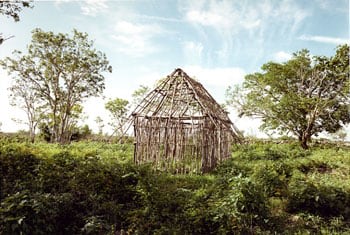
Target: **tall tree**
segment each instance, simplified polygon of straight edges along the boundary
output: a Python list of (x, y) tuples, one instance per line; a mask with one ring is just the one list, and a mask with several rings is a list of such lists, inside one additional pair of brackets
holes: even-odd
[(12, 106), (16, 106), (23, 110), (27, 116), (27, 120), (26, 124), (28, 125), (29, 131), (30, 141), (34, 143), (36, 130), (37, 126), (45, 113), (47, 109), (44, 102), (40, 98), (33, 84), (28, 83), (20, 77), (15, 77), (13, 81), (12, 86), (8, 89), (11, 91), (10, 98), (10, 103)]
[[(51, 129), (52, 137), (51, 141), (56, 142), (64, 143), (68, 141), (70, 124), (72, 120), (75, 106), (76, 107), (89, 97), (101, 95), (105, 87), (103, 72), (112, 70), (106, 57), (103, 53), (93, 48), (93, 42), (88, 39), (88, 35), (74, 30), (72, 36), (60, 33), (56, 34), (52, 32), (45, 32), (40, 29), (35, 29), (32, 34), (32, 40), (28, 48), (27, 55), (23, 55), (20, 51), (13, 51), (13, 58), (8, 57), (1, 61), (0, 64), (11, 74), (18, 78), (29, 86), (35, 93), (37, 98), (33, 102), (38, 99), (48, 108), (50, 119), (52, 124)], [(20, 80), (15, 78), (15, 82)]]
[[(17, 0), (0, 0), (0, 14), (9, 17), (13, 18), (14, 21), (17, 22), (20, 20), (19, 14), (22, 10), (24, 8), (31, 8), (33, 7), (32, 2), (32, 0), (27, 1)], [(0, 33), (0, 45), (6, 40), (12, 37), (14, 36), (6, 37), (8, 38), (3, 37), (2, 33)]]
[(122, 135), (124, 130), (123, 128), (126, 120), (127, 118), (128, 107), (129, 103), (127, 100), (119, 98), (114, 98), (116, 99), (110, 100), (105, 104), (106, 111), (107, 110), (108, 110), (110, 114), (111, 121), (109, 124), (113, 129), (113, 133), (117, 134), (118, 135)]
[(311, 57), (308, 50), (303, 50), (294, 54), (292, 59), (284, 63), (278, 63), (270, 62), (263, 65), (261, 73), (256, 73), (247, 75), (242, 86), (230, 87), (227, 92), (228, 103), (237, 108), (242, 115), (262, 118), (262, 129), (277, 131), (280, 133), (291, 133), (297, 136), (303, 148), (308, 148), (308, 144), (312, 136), (316, 135), (323, 131), (334, 133), (345, 125), (350, 122), (349, 108), (350, 104), (349, 93), (350, 86), (349, 73), (349, 45), (342, 45), (337, 48), (335, 55), (330, 57), (320, 56)]

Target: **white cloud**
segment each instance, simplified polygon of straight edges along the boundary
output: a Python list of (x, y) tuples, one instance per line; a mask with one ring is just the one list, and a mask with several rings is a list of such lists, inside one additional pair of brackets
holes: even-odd
[(316, 4), (318, 5), (320, 9), (327, 11), (331, 11), (334, 15), (335, 10), (336, 11), (348, 14), (349, 10), (349, 1), (347, 0), (340, 0), (336, 1), (332, 0), (315, 0)]
[(201, 62), (202, 57), (203, 47), (202, 43), (199, 42), (187, 41), (183, 43), (183, 50), (185, 58), (187, 63), (192, 64), (200, 64)]
[(209, 26), (219, 30), (230, 30), (236, 32), (243, 29), (252, 29), (271, 23), (279, 23), (284, 24), (289, 23), (295, 30), (299, 25), (310, 13), (305, 9), (296, 4), (295, 1), (288, 0), (284, 0), (277, 3), (275, 1), (269, 0), (261, 1), (260, 3), (232, 1), (230, 0), (225, 0), (221, 1), (202, 1), (201, 4), (190, 2), (185, 7), (185, 14), (184, 19), (191, 23), (205, 26)]
[(251, 41), (256, 44), (251, 46), (257, 48), (255, 54), (258, 56), (262, 54), (265, 45), (264, 39), (283, 36), (287, 41), (297, 31), (308, 16), (311, 15), (311, 11), (300, 5), (296, 1), (288, 0), (275, 1), (273, 0), (251, 1), (236, 1), (228, 0), (216, 1), (205, 0), (201, 1), (190, 1), (180, 2), (179, 11), (183, 12), (183, 19), (193, 25), (204, 36), (201, 38), (216, 37), (210, 34), (217, 34), (221, 39), (221, 43), (217, 45), (214, 51), (213, 58), (224, 64), (232, 57), (234, 52), (239, 52), (240, 48), (239, 45), (245, 43), (239, 34), (243, 34), (247, 41)]
[(279, 62), (284, 62), (292, 58), (292, 55), (288, 53), (283, 51), (278, 51), (280, 52), (276, 52), (273, 56), (274, 61)]
[(301, 35), (298, 39), (306, 41), (311, 41), (323, 43), (336, 44), (342, 44), (349, 43), (350, 41), (349, 39), (343, 38), (330, 37), (324, 36), (319, 36), (305, 35)]
[(145, 70), (145, 74), (144, 74), (136, 79), (137, 82), (134, 84), (137, 86), (135, 86), (133, 91), (137, 89), (140, 85), (143, 85), (148, 87), (152, 89), (156, 86), (158, 81), (163, 78), (164, 78), (171, 73), (169, 71), (169, 74), (161, 74), (160, 72), (156, 71)]
[(214, 98), (218, 103), (225, 103), (226, 98), (225, 93), (228, 87), (233, 85), (242, 83), (244, 79), (245, 73), (243, 69), (237, 67), (217, 68), (204, 68), (200, 66), (184, 66), (184, 70), (189, 76), (194, 78), (198, 80), (208, 91)]
[(183, 22), (183, 20), (175, 18), (167, 17), (156, 16), (152, 15), (140, 14), (135, 14), (135, 16), (141, 19), (153, 20), (163, 22), (181, 23)]
[(210, 2), (206, 1), (199, 6), (198, 4), (190, 2), (186, 8), (185, 16), (185, 20), (193, 24), (196, 24), (204, 26), (208, 26), (213, 28), (219, 31), (226, 30), (231, 30), (235, 28), (235, 26), (239, 25), (239, 14), (235, 9), (231, 1), (219, 1), (221, 2), (215, 1)]
[(193, 76), (201, 82), (209, 86), (213, 86), (223, 88), (227, 88), (228, 86), (241, 83), (243, 80), (245, 75), (245, 71), (242, 69), (237, 67), (219, 68), (205, 68), (198, 66), (186, 66), (184, 70), (185, 70), (188, 75), (192, 77)]
[[(266, 16), (269, 17), (273, 17), (272, 21), (273, 20), (285, 24), (288, 31), (294, 32), (299, 28), (301, 24), (304, 20), (307, 17), (312, 14), (306, 9), (296, 4), (296, 2), (292, 0), (285, 0), (280, 2), (274, 9), (272, 6), (273, 12), (272, 10), (272, 14)], [(274, 6), (272, 2), (271, 1), (268, 3)]]
[(244, 28), (248, 29), (252, 29), (260, 26), (262, 21), (260, 20), (262, 19), (259, 19), (255, 20), (242, 22), (242, 24), (244, 27)]
[(329, 9), (331, 7), (332, 3), (334, 0), (328, 1), (330, 0), (316, 0), (316, 2), (319, 6), (321, 9)]
[[(182, 68), (190, 77), (194, 78), (200, 82), (219, 103), (224, 103), (225, 99), (225, 92), (228, 87), (233, 85), (242, 83), (246, 74), (244, 70), (238, 67), (216, 68), (204, 68), (200, 66), (194, 65), (189, 66), (183, 66)], [(134, 89), (136, 89), (140, 84), (150, 86), (148, 87), (153, 87), (159, 79), (163, 78), (170, 74), (173, 71), (169, 71), (163, 74), (158, 71), (152, 71), (148, 69), (144, 71), (143, 75), (138, 77), (136, 80)]]
[(54, 2), (55, 6), (59, 6), (61, 4), (66, 3), (71, 1), (69, 0), (55, 0)]
[(73, 2), (77, 2), (80, 6), (81, 11), (83, 15), (93, 16), (97, 16), (99, 13), (104, 12), (108, 9), (107, 0), (81, 0), (77, 1), (67, 0), (55, 0), (54, 4), (58, 7), (62, 4), (70, 3)]
[(81, 5), (82, 14), (91, 16), (95, 16), (99, 13), (104, 11), (109, 8), (108, 7), (106, 3), (107, 3), (107, 0), (86, 0), (82, 2)]
[(158, 47), (154, 44), (152, 40), (158, 35), (164, 32), (160, 26), (156, 24), (137, 24), (125, 21), (118, 21), (114, 28), (114, 33), (111, 37), (116, 40), (117, 44), (117, 49), (121, 52), (130, 56), (137, 57), (142, 57), (146, 55), (154, 52), (158, 50)]
[(12, 119), (15, 118), (25, 121), (26, 121), (26, 117), (24, 112), (18, 108), (14, 107), (9, 104), (9, 99), (8, 99), (10, 92), (9, 94), (8, 88), (11, 84), (11, 80), (10, 78), (5, 71), (0, 69), (0, 96), (1, 94), (0, 105), (1, 109), (0, 116), (0, 120), (1, 126), (0, 131), (9, 132), (16, 130), (22, 129), (26, 129), (27, 127), (26, 126), (21, 124), (21, 125), (13, 121)]
[(231, 27), (231, 21), (228, 19), (223, 15), (219, 15), (218, 13), (214, 12), (204, 11), (192, 10), (187, 12), (186, 17), (187, 20), (194, 23), (198, 23), (202, 25), (209, 26), (227, 28)]

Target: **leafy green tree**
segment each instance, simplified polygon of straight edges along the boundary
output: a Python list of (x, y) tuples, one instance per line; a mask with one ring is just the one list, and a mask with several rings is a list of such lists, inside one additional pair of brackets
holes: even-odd
[[(24, 8), (33, 8), (32, 1), (12, 0), (11, 1), (7, 0), (0, 0), (0, 14), (9, 17), (13, 18), (14, 21), (17, 22), (20, 20), (19, 14), (22, 10)], [(12, 37), (14, 36), (6, 37), (8, 38), (3, 37), (2, 33), (0, 33), (0, 45), (6, 40)]]
[(135, 107), (144, 99), (147, 94), (148, 93), (149, 93), (151, 89), (147, 86), (143, 85), (140, 85), (138, 89), (135, 90), (132, 94), (132, 99), (133, 97), (132, 104)]
[(37, 126), (42, 118), (44, 114), (47, 110), (45, 104), (42, 102), (32, 84), (29, 84), (24, 80), (19, 77), (13, 78), (13, 83), (9, 89), (11, 91), (10, 98), (10, 103), (12, 106), (16, 106), (23, 110), (26, 113), (27, 121), (24, 123), (28, 125), (30, 141), (33, 143), (35, 139), (35, 135)]
[(113, 129), (113, 133), (115, 133), (118, 135), (122, 135), (124, 130), (123, 128), (126, 120), (127, 120), (127, 116), (129, 101), (120, 98), (116, 98), (108, 101), (105, 105), (106, 110), (108, 110), (110, 114), (111, 121), (109, 124)]
[(81, 104), (89, 97), (101, 95), (105, 87), (104, 77), (102, 73), (107, 71), (111, 72), (111, 68), (105, 54), (93, 48), (93, 42), (88, 39), (88, 35), (74, 30), (72, 36), (60, 33), (56, 34), (52, 32), (45, 32), (40, 29), (35, 29), (32, 34), (32, 40), (26, 55), (19, 51), (13, 51), (13, 58), (8, 57), (0, 61), (0, 65), (15, 77), (20, 78), (13, 81), (15, 82), (20, 80), (29, 85), (37, 97), (32, 101), (40, 100), (48, 109), (48, 115), (50, 118), (50, 125), (52, 135), (51, 142), (57, 142), (64, 143), (69, 141), (69, 130), (73, 116), (74, 108)]
[(350, 103), (349, 94), (350, 83), (349, 76), (349, 45), (342, 45), (337, 48), (335, 55), (330, 57), (320, 56), (311, 57), (308, 50), (302, 50), (294, 54), (292, 59), (284, 63), (268, 62), (262, 66), (262, 72), (247, 75), (242, 86), (230, 87), (227, 92), (228, 103), (238, 109), (241, 116), (247, 116), (262, 118), (262, 129), (276, 131), (281, 134), (286, 133), (290, 133), (298, 137), (302, 147), (306, 149), (311, 137), (325, 131), (329, 133), (334, 133), (345, 125), (350, 122), (349, 107)]
[[(80, 123), (85, 121), (87, 117), (83, 115), (83, 106), (78, 104), (72, 108), (69, 121), (67, 124), (67, 127), (63, 138), (67, 140), (67, 142), (74, 140), (79, 140), (79, 139), (87, 137), (89, 135), (81, 134), (85, 131), (81, 128), (83, 128), (84, 126), (85, 130), (87, 125), (83, 126), (83, 127), (79, 127), (78, 123), (81, 122)], [(45, 113), (41, 115), (40, 123), (39, 121), (38, 125), (40, 132), (40, 137), (47, 141), (51, 141), (53, 138), (54, 134), (52, 131), (53, 123), (52, 114), (50, 113)]]

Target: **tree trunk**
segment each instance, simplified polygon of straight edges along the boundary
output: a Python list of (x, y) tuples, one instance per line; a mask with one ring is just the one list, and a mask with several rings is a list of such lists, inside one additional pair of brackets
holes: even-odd
[(300, 136), (299, 137), (299, 141), (301, 145), (302, 148), (305, 149), (309, 149), (308, 143), (311, 139), (311, 135), (309, 133), (305, 132), (302, 132), (304, 133)]
[(29, 134), (30, 142), (33, 143), (35, 142), (35, 134), (36, 124), (33, 124), (35, 123), (31, 121), (29, 127)]
[(30, 131), (30, 142), (33, 143), (35, 142), (35, 134), (31, 129)]
[(300, 143), (302, 148), (306, 150), (307, 149), (309, 148), (307, 144), (307, 139), (302, 139)]

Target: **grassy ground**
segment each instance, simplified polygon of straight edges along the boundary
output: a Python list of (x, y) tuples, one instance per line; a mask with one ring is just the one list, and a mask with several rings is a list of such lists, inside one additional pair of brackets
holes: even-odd
[(295, 143), (282, 144), (264, 143), (252, 143), (248, 145), (232, 146), (232, 158), (224, 162), (213, 173), (202, 175), (173, 175), (152, 170), (149, 165), (133, 166), (133, 144), (112, 144), (96, 142), (78, 142), (65, 146), (43, 143), (32, 144), (4, 137), (0, 142), (0, 173), (1, 179), (0, 234), (115, 234), (122, 230), (131, 234), (350, 234), (350, 147), (329, 144), (316, 145), (307, 151), (303, 150)]

